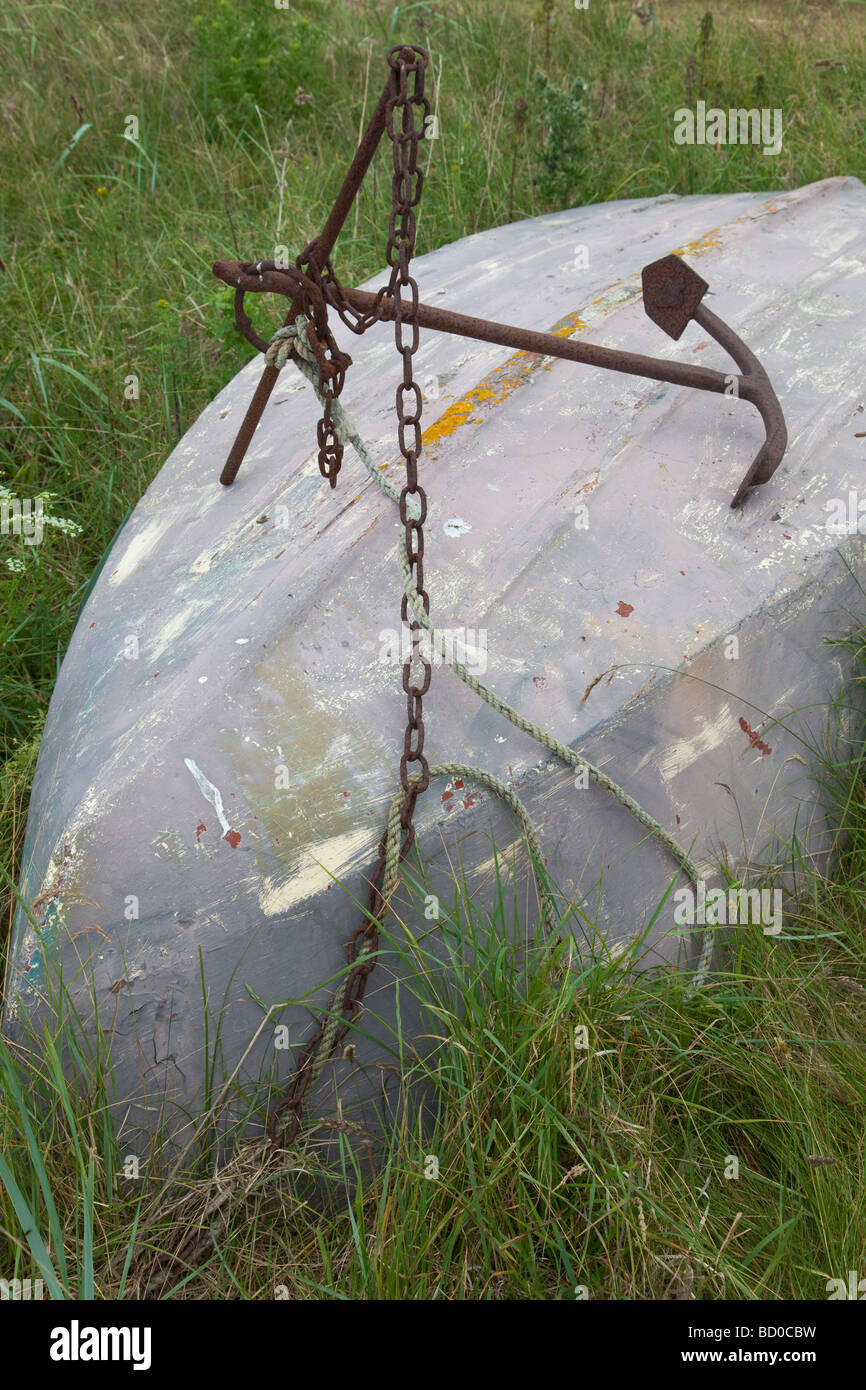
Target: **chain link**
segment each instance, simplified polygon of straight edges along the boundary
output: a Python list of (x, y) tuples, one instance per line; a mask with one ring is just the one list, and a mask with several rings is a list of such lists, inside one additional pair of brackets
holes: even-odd
[(325, 267), (319, 268), (316, 252), (316, 242), (312, 241), (299, 255), (296, 262), (297, 268), (303, 272), (307, 283), (302, 301), (303, 308), (308, 321), (308, 339), (317, 357), (320, 375), (320, 387), (324, 400), (323, 414), (317, 424), (318, 464), (321, 475), (327, 479), (331, 488), (335, 488), (343, 457), (343, 445), (338, 436), (332, 420), (332, 403), (342, 392), (347, 367), (351, 364), (351, 359), (339, 350), (328, 323), (325, 283)]
[[(317, 362), (321, 390), (325, 400), (323, 414), (317, 425), (318, 463), (321, 475), (335, 488), (343, 457), (343, 445), (338, 436), (332, 420), (332, 404), (342, 391), (347, 370), (353, 359), (340, 350), (330, 329), (327, 314), (326, 276), (319, 270), (315, 253), (316, 244), (313, 240), (297, 258), (293, 274), (298, 306), (307, 320), (307, 338)], [(235, 299), (235, 321), (243, 335), (263, 352), (269, 345), (255, 331), (243, 308), (244, 291), (237, 291)], [(240, 270), (246, 274), (262, 276), (266, 272), (284, 269), (274, 260), (240, 263)], [(295, 311), (290, 311), (283, 326), (293, 321)]]

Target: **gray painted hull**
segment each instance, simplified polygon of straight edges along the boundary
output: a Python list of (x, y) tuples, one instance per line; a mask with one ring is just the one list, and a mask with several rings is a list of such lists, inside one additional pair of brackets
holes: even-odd
[[(863, 576), (861, 537), (833, 532), (827, 505), (864, 485), (866, 321), (866, 189), (855, 179), (835, 179), (788, 194), (640, 200), (564, 212), (470, 237), (420, 259), (417, 274), (424, 302), (727, 370), (726, 356), (693, 324), (677, 345), (662, 337), (641, 310), (639, 268), (678, 247), (711, 285), (710, 306), (744, 337), (770, 375), (788, 420), (789, 453), (773, 479), (734, 513), (727, 505), (763, 434), (756, 412), (745, 403), (426, 332), (417, 360), (427, 397), (421, 478), (430, 499), (425, 565), (434, 623), (471, 634), (470, 664), (512, 706), (597, 763), (692, 850), (711, 882), (719, 855), (737, 872), (786, 859), (791, 832), (817, 858), (831, 846), (809, 765), (811, 747), (823, 747), (845, 670), (827, 635), (848, 629)], [(314, 451), (317, 402), (294, 368), (284, 369), (236, 485), (226, 491), (216, 480), (262, 367), (252, 362), (218, 395), (173, 452), (122, 531), (82, 614), (56, 684), (35, 778), (21, 885), (38, 927), (18, 912), (8, 966), (4, 1030), (20, 1041), (25, 1019), (50, 1018), (55, 961), (89, 1033), (99, 1021), (111, 1040), (119, 1124), (126, 1139), (158, 1123), (167, 1135), (200, 1104), (206, 1063), (201, 974), (220, 1025), (225, 1074), (291, 1076), (293, 1056), (341, 971), (395, 785), (405, 716), (398, 659), (382, 659), (399, 625), (396, 513), (349, 452), (335, 492), (320, 480)], [(582, 906), (616, 952), (643, 932), (676, 871), (672, 861), (604, 790), (575, 788), (574, 775), (439, 667), (424, 705), (430, 761), (465, 761), (512, 780), (537, 827), (561, 898)], [(417, 803), (418, 844), (432, 890), (450, 904), (455, 865), (481, 905), (493, 896), (495, 839), (517, 901), (533, 904), (535, 893), (514, 819), (481, 789), (438, 782)], [(375, 1125), (394, 1019), (394, 958), (373, 973), (355, 1059), (327, 1067), (312, 1109), (331, 1114), (337, 1090), (353, 1120)], [(393, 329), (384, 324), (358, 340), (336, 334), (354, 358), (342, 402), (395, 479)], [(671, 959), (684, 949), (671, 902), (651, 929), (647, 961)], [(410, 1036), (423, 1025), (406, 994), (401, 1023)], [(399, 913), (416, 930), (424, 910), (402, 898)], [(306, 997), (262, 1022), (264, 1003)], [(288, 1024), (290, 1049), (274, 1050), (275, 1023)]]

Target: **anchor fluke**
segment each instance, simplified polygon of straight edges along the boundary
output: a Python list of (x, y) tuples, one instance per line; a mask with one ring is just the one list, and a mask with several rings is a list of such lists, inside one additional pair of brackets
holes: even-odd
[(707, 282), (676, 255), (670, 254), (643, 267), (641, 274), (644, 308), (650, 319), (674, 340), (678, 340), (694, 315), (709, 287)]

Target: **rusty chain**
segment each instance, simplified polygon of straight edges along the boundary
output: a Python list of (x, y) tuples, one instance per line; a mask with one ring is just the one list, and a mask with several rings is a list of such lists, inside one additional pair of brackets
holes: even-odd
[[(325, 395), (325, 411), (318, 430), (320, 469), (334, 487), (342, 456), (342, 445), (331, 422), (330, 403), (341, 391), (346, 371), (327, 325), (325, 304), (331, 304), (353, 332), (361, 333), (383, 317), (383, 300), (387, 297), (394, 303), (395, 343), (402, 360), (403, 374), (395, 395), (399, 446), (407, 470), (399, 505), (413, 577), (426, 612), (430, 612), (423, 571), (426, 496), (416, 474), (421, 447), (422, 394), (413, 376), (413, 358), (419, 347), (418, 287), (409, 270), (416, 239), (415, 209), (421, 197), (424, 176), (418, 165), (418, 142), (424, 137), (429, 108), (423, 89), (428, 57), (420, 47), (397, 46), (389, 51), (390, 89), (386, 109), (386, 130), (391, 141), (394, 167), (387, 258), (392, 273), (368, 311), (356, 312), (348, 302), (328, 258), (319, 266), (314, 239), (297, 258), (301, 305), (311, 304), (307, 331), (321, 371), (323, 359), (332, 373)], [(381, 839), (364, 921), (347, 943), (348, 972), (340, 1006), (342, 1021), (331, 1032), (323, 1021), (303, 1047), (291, 1083), (269, 1114), (267, 1132), (274, 1148), (292, 1143), (301, 1126), (303, 1101), (314, 1075), (314, 1059), (328, 1031), (328, 1051), (333, 1051), (345, 1037), (361, 1008), (367, 982), (374, 965), (384, 904), (381, 889), (386, 853), (387, 830)], [(430, 686), (432, 665), (420, 651), (421, 624), (409, 615), (405, 593), (401, 603), (401, 624), (409, 623), (411, 651), (403, 667), (402, 688), (407, 697), (407, 720), (399, 775), (404, 796), (400, 819), (403, 836), (399, 859), (407, 855), (415, 840), (413, 818), (417, 797), (429, 784), (429, 767), (424, 752), (423, 698)], [(286, 1109), (292, 1114), (281, 1136), (278, 1120)], [(410, 780), (410, 765), (417, 762), (421, 776)], [(329, 356), (314, 341), (314, 336), (327, 346)], [(420, 665), (420, 683), (414, 676)]]
[[(318, 464), (321, 475), (328, 479), (331, 488), (335, 488), (343, 457), (343, 447), (334, 429), (331, 410), (333, 400), (341, 393), (345, 378), (345, 366), (351, 362), (337, 348), (327, 322), (327, 314), (322, 286), (322, 274), (315, 257), (315, 241), (299, 255), (296, 263), (299, 270), (305, 270), (307, 278), (315, 287), (315, 311), (311, 322), (308, 315), (308, 339), (316, 352), (320, 373), (320, 388), (324, 397), (324, 411), (317, 424)], [(322, 375), (323, 362), (331, 369), (328, 375)]]
[(322, 271), (318, 264), (315, 240), (298, 255), (296, 263), (303, 285), (302, 305), (307, 319), (308, 340), (316, 356), (320, 377), (320, 387), (324, 400), (323, 414), (317, 424), (318, 464), (321, 475), (328, 480), (331, 488), (335, 488), (343, 457), (343, 446), (337, 435), (332, 418), (332, 402), (342, 393), (347, 369), (352, 360), (338, 348), (328, 323), (326, 301), (322, 278)]
[[(416, 238), (415, 208), (420, 200), (424, 177), (418, 166), (418, 144), (424, 133), (430, 106), (424, 95), (424, 80), (427, 58), (421, 49), (391, 49), (388, 60), (398, 76), (398, 90), (386, 109), (386, 128), (392, 141), (394, 169), (387, 263), (392, 267), (387, 291), (394, 304), (395, 343), (403, 364), (403, 378), (395, 394), (399, 445), (406, 467), (406, 479), (398, 504), (414, 583), (428, 614), (430, 601), (424, 586), (424, 523), (427, 509), (426, 494), (418, 482), (417, 467), (421, 446), (422, 391), (413, 376), (413, 357), (419, 347), (418, 286), (409, 269)], [(414, 843), (413, 813), (417, 796), (429, 786), (429, 768), (424, 752), (423, 698), (430, 686), (432, 666), (420, 650), (421, 626), (414, 616), (409, 624), (412, 647), (403, 668), (402, 687), (407, 696), (407, 721), (399, 777), (405, 795), (400, 819), (404, 835), (402, 858)], [(404, 593), (401, 604), (401, 624), (408, 623), (408, 599)], [(419, 764), (421, 779), (410, 781), (409, 763)], [(413, 516), (409, 514), (409, 498), (417, 504)], [(420, 664), (422, 676), (419, 684), (414, 676)], [(409, 329), (409, 342), (404, 339), (404, 327)], [(420, 108), (420, 130), (415, 111)], [(408, 308), (402, 297), (408, 295)]]

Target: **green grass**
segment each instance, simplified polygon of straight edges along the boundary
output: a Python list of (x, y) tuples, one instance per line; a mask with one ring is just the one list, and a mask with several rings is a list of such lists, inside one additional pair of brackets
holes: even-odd
[[(22, 499), (50, 492), (51, 524), (40, 547), (0, 536), (0, 843), (0, 943), (8, 930), (32, 773), (48, 699), (87, 584), (116, 529), (201, 408), (252, 353), (232, 326), (231, 295), (209, 275), (213, 258), (295, 253), (318, 228), (381, 84), (384, 48), (402, 39), (427, 45), (440, 137), (431, 143), (417, 249), (557, 207), (622, 197), (792, 187), (834, 174), (866, 175), (866, 6), (855, 3), (713, 3), (660, 3), (656, 24), (641, 28), (625, 3), (593, 3), (582, 13), (565, 0), (388, 4), (294, 0), (288, 11), (252, 2), (8, 4), (0, 18), (2, 189), (0, 193), (0, 408), (4, 411), (0, 484)], [(839, 822), (850, 842), (836, 882), (806, 879), (798, 914), (779, 941), (744, 934), (723, 975), (694, 999), (676, 975), (649, 980), (603, 957), (567, 967), (563, 945), (542, 945), (531, 962), (517, 961), (494, 931), (483, 948), (489, 966), (458, 980), (470, 1007), (458, 1018), (452, 992), (430, 1000), (443, 1041), (432, 1083), (440, 1099), (439, 1130), (422, 1140), (409, 1111), (377, 1180), (324, 1222), (303, 1203), (297, 1178), (245, 1148), (218, 1183), (232, 1193), (178, 1297), (272, 1297), (279, 1284), (293, 1297), (572, 1297), (580, 1284), (594, 1297), (822, 1297), (824, 1279), (866, 1266), (863, 1244), (866, 802), (856, 748), (836, 770)], [(2, 1054), (0, 1272), (44, 1273), (69, 1294), (137, 1297), (147, 1285), (149, 1250), (179, 1250), (216, 1197), (212, 1154), (205, 1143), (186, 1171), (138, 1186), (124, 1179), (107, 1118), (101, 1059), (81, 1054), (82, 1098), (71, 1094), (46, 1043), (40, 1078), (31, 1091), (10, 1055)], [(749, 148), (683, 148), (672, 143), (673, 110), (696, 102), (783, 108), (785, 149), (774, 161)], [(383, 265), (389, 164), (381, 151), (334, 259), (342, 279), (355, 282)], [(591, 1016), (593, 1056), (575, 1070), (574, 1024)], [(722, 1177), (727, 1154), (740, 1155), (740, 1179)], [(439, 1180), (422, 1178), (427, 1153), (439, 1157)], [(459, 903), (453, 930), (476, 932)], [(186, 1277), (173, 1266), (167, 1289)]]
[[(55, 1032), (32, 1038), (35, 1072), (0, 1044), (0, 1229), (8, 1233), (5, 1267), (20, 1277), (42, 1277), (58, 1296), (230, 1298), (525, 1299), (824, 1298), (828, 1281), (865, 1267), (866, 1195), (862, 1182), (866, 1095), (866, 745), (860, 740), (826, 761), (822, 772), (843, 847), (837, 879), (825, 882), (797, 863), (798, 897), (788, 899), (782, 934), (736, 930), (710, 983), (696, 992), (675, 968), (650, 975), (640, 969), (640, 949), (613, 959), (593, 935), (579, 957), (567, 932), (518, 947), (508, 941), (502, 889), (485, 915), (458, 889), (441, 919), (448, 969), (393, 918), (386, 929), (388, 947), (403, 959), (408, 988), (424, 1003), (429, 1050), (421, 1054), (406, 1037), (392, 1039), (404, 1084), (373, 1178), (346, 1132), (314, 1126), (301, 1147), (269, 1156), (260, 1141), (246, 1141), (228, 1159), (213, 1139), (227, 1099), (246, 1110), (251, 1101), (214, 1069), (210, 1104), (176, 1164), (154, 1150), (130, 1178), (109, 1118), (106, 1039), (91, 1044), (63, 994)], [(435, 1122), (422, 1129), (418, 1108), (421, 1085), (434, 1097)], [(866, 672), (866, 633), (852, 639), (858, 679)], [(410, 923), (423, 916), (424, 879), (415, 878)], [(71, 1076), (60, 1068), (60, 1042), (71, 1058)]]

